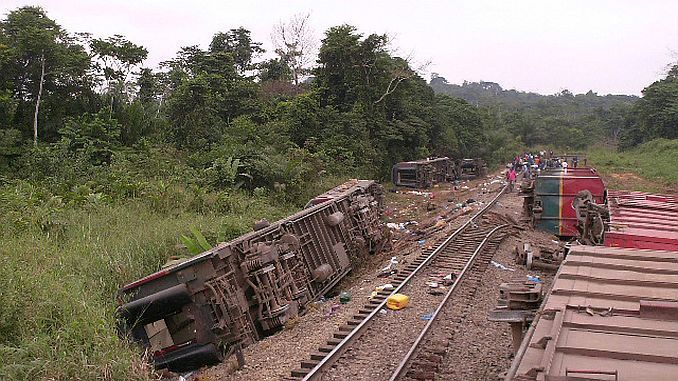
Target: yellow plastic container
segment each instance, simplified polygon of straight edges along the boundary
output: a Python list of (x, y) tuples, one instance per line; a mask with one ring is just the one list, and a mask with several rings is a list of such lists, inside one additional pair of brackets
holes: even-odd
[(395, 294), (388, 297), (386, 305), (388, 309), (395, 310), (399, 310), (407, 306), (409, 302), (410, 298), (409, 296), (402, 294)]

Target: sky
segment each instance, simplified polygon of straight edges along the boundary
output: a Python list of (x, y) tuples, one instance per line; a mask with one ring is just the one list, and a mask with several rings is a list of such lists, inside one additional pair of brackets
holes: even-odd
[(379, 1), (357, 0), (197, 0), (191, 1), (169, 0), (0, 0), (0, 14), (3, 18), (10, 11), (24, 5), (38, 5), (69, 32), (89, 32), (101, 39), (118, 33), (150, 50), (144, 66), (155, 67), (159, 62), (172, 58), (181, 46), (198, 45), (206, 48), (215, 33), (242, 26), (252, 31), (252, 37), (272, 53), (271, 32), (274, 25), (295, 15), (308, 13), (316, 38), (320, 41), (326, 28), (346, 23), (356, 26), (362, 34), (384, 33), (392, 37), (392, 48), (399, 55), (412, 57), (419, 65), (428, 62), (426, 77), (434, 71), (452, 83), (483, 80), (500, 83), (503, 88), (551, 94), (567, 89), (575, 93), (593, 91), (599, 94), (625, 94), (640, 95), (643, 88), (664, 76), (670, 63), (678, 61), (678, 1), (642, 0), (495, 1), (481, 0), (458, 1), (400, 0)]

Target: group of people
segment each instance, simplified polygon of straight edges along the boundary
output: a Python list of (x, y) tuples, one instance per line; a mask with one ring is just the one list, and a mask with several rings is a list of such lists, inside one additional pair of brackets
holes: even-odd
[[(567, 168), (571, 165), (572, 167), (577, 168), (579, 164), (579, 157), (576, 155), (569, 155), (565, 157), (556, 157), (552, 151), (540, 151), (535, 153), (527, 152), (521, 155), (517, 155), (511, 163), (507, 165), (508, 169), (506, 175), (506, 179), (509, 185), (509, 190), (513, 191), (516, 179), (521, 174), (522, 178), (530, 180), (546, 168)], [(584, 158), (584, 165), (586, 165), (587, 158)], [(568, 158), (570, 159), (568, 163)]]

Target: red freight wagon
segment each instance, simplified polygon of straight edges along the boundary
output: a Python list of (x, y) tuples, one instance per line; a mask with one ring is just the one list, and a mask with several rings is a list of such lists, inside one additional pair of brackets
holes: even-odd
[(612, 247), (621, 247), (666, 250), (678, 250), (678, 197), (671, 195), (666, 195), (616, 190), (610, 190), (608, 194), (608, 205), (610, 214), (609, 231), (606, 231), (604, 245)]
[(562, 237), (574, 237), (579, 236), (577, 215), (572, 202), (580, 191), (587, 190), (591, 193), (594, 202), (598, 204), (605, 204), (605, 186), (600, 176), (594, 168), (586, 167), (578, 168), (556, 168), (546, 170), (536, 178), (534, 188), (534, 200), (533, 209), (534, 226)]

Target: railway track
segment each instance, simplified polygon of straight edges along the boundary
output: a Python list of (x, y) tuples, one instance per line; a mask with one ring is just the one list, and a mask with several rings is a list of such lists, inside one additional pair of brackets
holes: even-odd
[[(447, 347), (452, 343), (454, 334), (480, 282), (483, 272), (501, 241), (508, 233), (513, 222), (496, 213), (488, 213), (502, 194), (503, 189), (492, 201), (470, 218), (434, 249), (425, 251), (390, 280), (394, 290), (380, 292), (334, 333), (331, 338), (296, 369), (292, 371), (288, 380), (338, 380), (359, 377), (372, 380), (432, 379), (442, 361)], [(410, 306), (400, 311), (387, 311), (385, 307), (387, 297), (395, 293), (406, 293), (412, 297)], [(431, 282), (453, 273), (452, 283), (444, 287), (431, 288)], [(439, 322), (443, 315), (446, 323), (442, 329)]]

